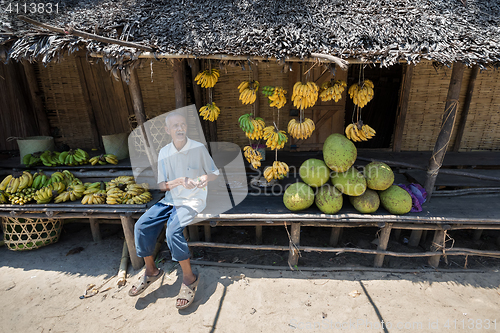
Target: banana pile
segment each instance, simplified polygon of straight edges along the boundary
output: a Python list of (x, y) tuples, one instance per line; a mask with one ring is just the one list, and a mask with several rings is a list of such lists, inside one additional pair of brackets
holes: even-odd
[(291, 119), (288, 124), (288, 132), (290, 136), (296, 139), (306, 139), (310, 137), (315, 129), (315, 125), (313, 121), (309, 118), (305, 118), (303, 122), (299, 122), (295, 119)]
[(83, 192), (83, 197), (81, 201), (82, 204), (106, 204), (106, 186), (104, 182), (95, 182), (93, 183), (87, 183)]
[(372, 81), (368, 80), (364, 80), (361, 84), (356, 83), (350, 86), (348, 92), (354, 104), (362, 108), (373, 98), (374, 94), (374, 85)]
[(240, 128), (244, 131), (247, 137), (253, 140), (258, 140), (264, 137), (264, 131), (265, 123), (263, 119), (259, 117), (254, 118), (254, 117), (250, 112), (249, 114), (245, 114), (239, 117), (239, 124)]
[(258, 81), (242, 81), (238, 87), (240, 95), (238, 99), (242, 101), (242, 104), (251, 104), (255, 102), (257, 95), (257, 89), (258, 91), (260, 85)]
[(213, 102), (201, 107), (199, 111), (201, 117), (202, 116), (203, 116), (203, 120), (216, 121), (220, 113), (220, 109), (218, 108), (214, 102)]
[(60, 153), (55, 151), (54, 152), (50, 151), (46, 150), (48, 151), (44, 151), (40, 156), (40, 159), (43, 165), (48, 167), (61, 165), (59, 158)]
[(49, 167), (64, 165), (69, 166), (74, 166), (88, 164), (89, 162), (89, 154), (83, 149), (78, 148), (76, 149), (71, 149), (68, 151), (60, 152), (47, 150), (47, 151), (32, 153), (34, 154), (27, 154), (23, 156), (22, 163), (27, 167), (31, 167), (36, 166), (42, 164)]
[(281, 87), (264, 86), (266, 87), (263, 87), (262, 92), (268, 99), (270, 104), (268, 105), (271, 107), (275, 107), (279, 109), (281, 109), (286, 103), (286, 99), (285, 94), (288, 92)]
[(254, 169), (258, 169), (261, 165), (261, 162), (262, 156), (260, 152), (254, 149), (250, 146), (246, 146), (243, 148), (244, 152), (244, 156), (249, 163), (251, 164)]
[(316, 102), (318, 98), (318, 94), (319, 88), (314, 82), (308, 82), (304, 84), (300, 81), (295, 83), (291, 99), (293, 102), (293, 104), (296, 108), (303, 109), (313, 106)]
[(269, 126), (264, 128), (264, 139), (268, 141), (266, 141), (266, 145), (267, 147), (272, 149), (272, 150), (276, 149), (280, 149), (284, 147), (285, 144), (288, 140), (288, 138), (285, 131), (281, 130), (277, 130), (275, 126)]
[(90, 158), (89, 154), (85, 151), (79, 148), (77, 149), (71, 149), (68, 151), (61, 152), (58, 157), (59, 161), (61, 165), (74, 166), (86, 164), (88, 164)]
[(85, 187), (83, 184), (75, 182), (72, 182), (74, 183), (69, 184), (65, 191), (61, 193), (54, 199), (54, 203), (65, 202), (70, 200), (71, 201), (75, 201), (79, 199), (84, 195)]
[(196, 83), (202, 87), (205, 88), (210, 88), (214, 87), (217, 82), (219, 77), (220, 77), (220, 73), (218, 69), (213, 69), (209, 70), (207, 69), (197, 74), (195, 78)]
[[(7, 197), (4, 193), (3, 196), (9, 200), (11, 204), (23, 205), (33, 200), (36, 190), (33, 188), (29, 187), (21, 190)], [(0, 203), (2, 203), (2, 201), (1, 197), (0, 199)], [(1, 194), (0, 193), (0, 197), (3, 195)], [(3, 203), (7, 203), (8, 202), (3, 202)]]
[(30, 167), (39, 165), (42, 163), (41, 160), (40, 155), (44, 152), (38, 152), (31, 154), (27, 154), (23, 156), (22, 161), (22, 162), (26, 167), (30, 168)]
[(149, 190), (149, 184), (145, 183), (141, 184), (136, 184), (133, 177), (127, 176), (120, 176), (107, 183), (106, 202), (108, 204), (144, 204), (152, 200), (152, 196)]
[(359, 123), (352, 123), (347, 126), (345, 130), (346, 137), (351, 140), (355, 142), (366, 141), (371, 138), (375, 136), (376, 132), (375, 130), (368, 125), (364, 124), (363, 126), (362, 122), (357, 122)]
[(64, 183), (62, 182), (54, 182), (36, 191), (33, 197), (34, 200), (36, 200), (37, 204), (46, 204), (52, 201), (52, 200), (54, 196), (58, 196), (60, 194), (64, 191), (66, 187)]
[(89, 163), (94, 166), (95, 165), (99, 163), (101, 165), (110, 164), (114, 164), (114, 165), (118, 164), (118, 160), (116, 156), (113, 154), (100, 154), (102, 155), (95, 156), (89, 159)]
[(289, 169), (288, 165), (286, 163), (278, 161), (274, 161), (272, 166), (269, 166), (265, 168), (264, 173), (264, 178), (269, 182), (273, 179), (282, 179), (288, 175)]
[(13, 194), (17, 192), (32, 186), (34, 179), (30, 172), (24, 170), (21, 175), (15, 177), (12, 174), (5, 177), (0, 184), (0, 191), (4, 191), (8, 194)]
[(333, 100), (337, 102), (341, 99), (343, 91), (344, 91), (347, 86), (347, 82), (340, 80), (335, 80), (334, 82), (330, 81), (324, 82), (321, 86), (319, 96), (322, 102)]

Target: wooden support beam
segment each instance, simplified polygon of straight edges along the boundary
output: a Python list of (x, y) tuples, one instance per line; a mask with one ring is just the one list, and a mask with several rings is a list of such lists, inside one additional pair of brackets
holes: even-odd
[(188, 227), (189, 233), (189, 237), (190, 241), (199, 241), (199, 236), (198, 225), (189, 225)]
[(152, 154), (151, 148), (147, 134), (144, 125), (146, 121), (146, 116), (144, 108), (143, 100), (138, 77), (137, 71), (135, 68), (130, 71), (129, 90), (132, 101), (134, 112), (139, 129), (140, 128), (146, 148), (145, 150), (155, 178), (156, 179), (158, 173), (157, 170), (157, 165), (156, 158)]
[(43, 108), (42, 92), (40, 91), (35, 71), (33, 65), (26, 60), (25, 59), (22, 63), (30, 94), (33, 107), (37, 122), (39, 134), (43, 136), (51, 136), (50, 125), (49, 120), (47, 114)]
[(474, 230), (473, 237), (473, 241), (479, 241), (482, 235), (483, 229), (476, 229), (478, 230)]
[(443, 117), (441, 129), (436, 142), (431, 159), (430, 159), (427, 172), (427, 178), (424, 186), (427, 192), (427, 201), (430, 201), (434, 187), (435, 182), (440, 168), (442, 164), (449, 144), (451, 139), (457, 111), (459, 106), (459, 97), (463, 75), (466, 66), (460, 62), (455, 62), (453, 66)]
[(329, 244), (331, 246), (337, 246), (338, 244), (339, 239), (342, 232), (342, 228), (340, 227), (332, 227), (330, 239)]
[[(204, 104), (202, 89), (200, 85), (198, 85), (194, 79), (200, 71), (200, 59), (188, 59), (188, 65), (190, 66), (191, 70), (192, 83), (191, 84), (193, 88), (193, 92), (196, 108), (199, 111)], [(209, 131), (209, 127), (207, 122), (203, 121), (203, 117), (199, 115), (200, 122), (202, 126), (204, 133), (206, 142), (210, 142)]]
[(211, 226), (209, 225), (204, 225), (204, 238), (205, 242), (211, 242)]
[(100, 231), (99, 224), (96, 218), (89, 218), (89, 221), (92, 235), (94, 243), (95, 242), (100, 242), (101, 240), (101, 236)]
[[(261, 94), (259, 93), (254, 103), (253, 102), (254, 113), (255, 117), (260, 117), (260, 98)], [(251, 65), (253, 77), (253, 80), (258, 81), (259, 81), (259, 70), (257, 62), (255, 62)], [(278, 124), (277, 124), (278, 126), (280, 125)]]
[(258, 244), (259, 245), (263, 243), (262, 234), (262, 225), (258, 225), (257, 227), (256, 225), (256, 244)]
[(408, 107), (408, 103), (410, 95), (411, 85), (412, 78), (415, 65), (406, 64), (404, 68), (403, 80), (402, 81), (399, 100), (398, 106), (396, 123), (395, 127), (393, 145), (393, 151), (400, 152), (401, 150), (404, 129)]
[[(391, 223), (387, 223), (381, 230), (379, 238), (379, 243), (377, 249), (378, 250), (385, 251), (387, 248), (388, 242), (390, 237), (390, 233), (392, 228), (392, 224)], [(386, 257), (382, 254), (378, 254), (375, 256), (374, 263), (374, 267), (382, 267), (383, 265), (384, 257)]]
[(135, 245), (134, 230), (134, 221), (131, 216), (121, 215), (120, 217), (122, 224), (122, 226), (127, 244), (131, 262), (134, 269), (140, 269), (144, 264), (144, 259), (137, 256)]
[(460, 122), (457, 129), (457, 133), (454, 146), (453, 147), (453, 152), (458, 152), (460, 148), (461, 143), (465, 129), (471, 102), (474, 90), (476, 80), (480, 69), (479, 65), (474, 65), (472, 68), (471, 74), (468, 85), (467, 92), (462, 111), (461, 116)]
[(297, 247), (300, 245), (300, 222), (293, 222), (291, 226), (291, 231), (289, 243), (289, 254), (288, 263), (292, 270), (298, 263), (299, 255), (299, 251)]
[(173, 76), (175, 96), (176, 108), (181, 108), (186, 106), (187, 101), (185, 71), (185, 59), (173, 59)]
[[(87, 80), (91, 78), (85, 77), (85, 71), (83, 66), (91, 66), (87, 61), (80, 57), (75, 57), (75, 61), (82, 90), (82, 94), (89, 119), (90, 123), (91, 133), (93, 143), (97, 147), (103, 148), (102, 138), (98, 131), (98, 128), (94, 110), (92, 104)], [(86, 72), (89, 73), (90, 69)]]
[(409, 241), (408, 246), (412, 247), (416, 247), (419, 245), (423, 230), (412, 230)]
[[(444, 236), (445, 238), (445, 231), (443, 230), (436, 230), (434, 234), (434, 236), (432, 244), (430, 250), (436, 252), (442, 252), (443, 248), (445, 245)], [(438, 268), (441, 255), (442, 254), (429, 257), (428, 261), (429, 265), (435, 268)]]

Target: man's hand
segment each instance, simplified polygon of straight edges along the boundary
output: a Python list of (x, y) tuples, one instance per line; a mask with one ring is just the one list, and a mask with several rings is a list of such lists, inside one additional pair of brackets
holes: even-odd
[(204, 176), (198, 177), (197, 182), (197, 187), (199, 188), (203, 188), (207, 186), (208, 182), (208, 176), (206, 175), (202, 175)]
[(185, 177), (184, 180), (183, 186), (187, 189), (193, 189), (193, 188), (197, 187), (198, 183), (192, 179), (188, 177)]

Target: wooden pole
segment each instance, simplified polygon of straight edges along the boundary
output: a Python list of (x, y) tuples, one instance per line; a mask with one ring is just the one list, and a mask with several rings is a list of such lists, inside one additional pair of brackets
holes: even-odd
[(474, 230), (473, 237), (473, 241), (479, 241), (482, 235), (483, 229), (477, 229), (479, 230)]
[[(387, 223), (381, 230), (381, 232), (379, 238), (379, 243), (377, 249), (378, 250), (385, 251), (387, 248), (388, 242), (390, 237), (390, 233), (392, 228), (392, 224), (391, 223)], [(375, 256), (374, 263), (374, 267), (382, 267), (383, 265), (384, 257), (386, 257), (382, 254), (378, 254)]]
[(457, 134), (453, 148), (453, 152), (458, 152), (460, 148), (461, 143), (465, 129), (471, 102), (474, 90), (476, 80), (480, 69), (478, 65), (473, 65), (472, 70), (468, 85), (467, 92), (462, 111), (459, 126), (458, 124)]
[[(255, 113), (254, 112), (255, 117), (259, 117), (260, 115), (260, 93), (259, 93), (254, 103), (254, 107)], [(259, 81), (259, 69), (257, 63), (258, 62), (254, 62), (252, 66), (253, 80), (258, 81)], [(278, 126), (279, 128), (279, 124), (277, 124)]]
[(205, 236), (204, 238), (205, 242), (211, 242), (211, 226), (209, 225), (204, 225), (204, 236)]
[(95, 242), (100, 242), (101, 240), (101, 236), (100, 231), (99, 224), (96, 218), (89, 218), (89, 221), (92, 235), (94, 243)]
[(402, 143), (404, 129), (408, 107), (408, 103), (410, 95), (411, 85), (412, 78), (414, 70), (414, 65), (407, 64), (404, 68), (404, 72), (399, 101), (399, 105), (396, 123), (395, 128), (394, 137), (393, 152), (400, 152)]
[(452, 134), (457, 111), (459, 106), (458, 102), (465, 65), (457, 61), (453, 66), (448, 93), (446, 101), (440, 133), (439, 133), (427, 171), (427, 178), (424, 186), (427, 192), (427, 201), (430, 201), (434, 187), (435, 182), (440, 168), (443, 162)]
[(36, 75), (34, 68), (32, 64), (25, 60), (22, 63), (24, 70), (30, 93), (33, 107), (37, 120), (38, 128), (40, 135), (45, 136), (51, 136), (50, 125), (47, 113), (43, 110), (42, 92), (40, 91)]
[(337, 246), (342, 230), (342, 228), (340, 227), (332, 227), (330, 239), (329, 244), (331, 246)]
[(145, 150), (155, 178), (155, 180), (158, 174), (157, 169), (157, 164), (156, 159), (153, 155), (151, 150), (149, 141), (144, 125), (146, 121), (146, 116), (143, 102), (142, 93), (140, 88), (139, 81), (136, 68), (135, 68), (130, 71), (129, 90), (132, 101), (134, 112), (138, 126), (140, 129), (146, 148)]
[(144, 259), (137, 256), (135, 245), (134, 230), (134, 222), (132, 217), (124, 215), (121, 215), (120, 217), (126, 241), (131, 262), (134, 269), (140, 269), (144, 264)]
[(122, 256), (121, 258), (120, 265), (117, 277), (118, 278), (117, 285), (120, 286), (124, 286), (126, 283), (126, 276), (128, 263), (129, 255), (128, 249), (127, 245), (126, 240), (124, 240), (122, 252)]
[(258, 225), (257, 227), (256, 225), (256, 244), (258, 244), (259, 245), (263, 243), (262, 234), (262, 225)]
[(174, 59), (173, 64), (173, 74), (174, 86), (175, 96), (176, 108), (181, 108), (186, 106), (187, 99), (186, 90), (185, 67), (185, 59)]
[[(445, 245), (444, 239), (445, 235), (445, 231), (443, 230), (435, 230), (433, 241), (431, 247), (431, 251), (440, 252), (442, 252), (443, 248)], [(429, 265), (435, 268), (438, 268), (441, 255), (442, 254), (429, 257), (428, 261)]]
[(289, 265), (292, 269), (298, 264), (299, 252), (298, 248), (297, 248), (300, 244), (300, 222), (293, 222), (291, 226), (291, 233), (289, 243), (289, 254), (288, 263)]
[[(200, 59), (188, 59), (188, 63), (191, 69), (192, 82), (193, 92), (196, 108), (199, 111), (202, 106), (204, 105), (202, 89), (200, 85), (198, 85), (194, 79), (200, 71)], [(203, 116), (199, 116), (200, 122), (202, 125), (206, 141), (208, 142), (210, 141), (208, 123), (202, 120)]]

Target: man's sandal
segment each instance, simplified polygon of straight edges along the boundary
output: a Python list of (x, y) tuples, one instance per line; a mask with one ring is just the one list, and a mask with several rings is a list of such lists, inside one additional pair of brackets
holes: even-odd
[[(181, 288), (176, 300), (176, 304), (176, 308), (180, 310), (185, 309), (191, 305), (195, 297), (196, 292), (198, 284), (199, 284), (200, 277), (198, 274), (196, 281), (194, 282), (188, 286), (183, 283), (182, 282)], [(187, 300), (187, 303), (183, 305), (178, 305), (177, 302), (180, 300)]]
[[(145, 274), (141, 277), (139, 283), (138, 281), (138, 286), (137, 284), (133, 285), (129, 291), (129, 296), (136, 296), (140, 294), (146, 290), (149, 286), (150, 285), (157, 280), (163, 275), (164, 272), (161, 268), (156, 276), (146, 276)], [(134, 289), (135, 287), (135, 292), (133, 291)]]

